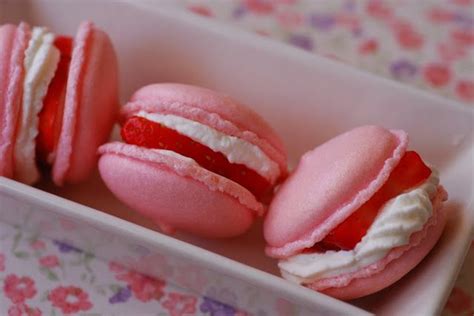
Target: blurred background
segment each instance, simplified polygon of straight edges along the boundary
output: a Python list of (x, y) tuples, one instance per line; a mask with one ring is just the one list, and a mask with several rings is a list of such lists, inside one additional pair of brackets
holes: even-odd
[(323, 55), (371, 72), (386, 77), (450, 98), (471, 106), (474, 104), (474, 0), (425, 0), (421, 1), (401, 0), (334, 0), (328, 1), (312, 0), (178, 0), (171, 3), (176, 6), (202, 16), (213, 19), (290, 44), (313, 53)]

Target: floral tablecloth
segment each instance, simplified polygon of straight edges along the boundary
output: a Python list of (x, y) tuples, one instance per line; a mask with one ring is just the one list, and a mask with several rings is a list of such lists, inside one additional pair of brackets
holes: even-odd
[[(317, 54), (321, 54), (369, 71), (461, 102), (469, 106), (474, 105), (474, 0), (411, 1), (407, 0), (389, 1), (367, 1), (335, 0), (329, 1), (305, 0), (250, 0), (204, 1), (180, 0), (175, 3), (177, 7), (276, 39)], [(4, 224), (0, 225), (0, 315), (61, 315), (65, 314), (96, 315), (170, 315), (174, 316), (195, 315), (249, 315), (244, 311), (240, 311), (231, 306), (222, 304), (207, 297), (201, 297), (161, 280), (154, 279), (126, 269), (116, 262), (104, 262), (87, 253), (63, 243), (34, 236)], [(447, 315), (474, 315), (474, 248), (473, 244), (460, 274), (443, 312)], [(279, 311), (281, 315), (287, 315), (286, 311)]]

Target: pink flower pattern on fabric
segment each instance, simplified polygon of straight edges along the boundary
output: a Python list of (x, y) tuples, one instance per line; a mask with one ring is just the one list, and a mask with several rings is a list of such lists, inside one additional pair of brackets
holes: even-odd
[(59, 260), (57, 256), (53, 255), (49, 255), (40, 258), (39, 261), (40, 266), (48, 268), (53, 268), (59, 265)]
[(64, 287), (60, 286), (53, 289), (48, 296), (48, 300), (56, 307), (60, 309), (62, 313), (67, 314), (75, 313), (81, 311), (87, 311), (92, 308), (92, 304), (89, 300), (88, 294), (80, 288), (73, 286)]
[(176, 316), (193, 315), (196, 311), (197, 298), (193, 296), (185, 295), (178, 293), (169, 293), (166, 298), (162, 305), (165, 309), (169, 311), (170, 316)]
[(121, 270), (117, 264), (110, 265), (119, 274), (116, 274), (116, 279), (121, 281), (125, 281), (130, 288), (134, 296), (139, 300), (143, 302), (147, 302), (151, 300), (160, 300), (164, 294), (163, 290), (167, 282), (159, 279), (155, 279), (137, 272), (130, 270), (125, 269)]
[(14, 303), (22, 303), (26, 300), (34, 297), (37, 292), (34, 281), (33, 279), (27, 276), (22, 276), (20, 277), (14, 274), (10, 274), (5, 278), (3, 290), (6, 296)]
[(31, 248), (35, 250), (42, 250), (46, 248), (46, 244), (43, 241), (39, 240), (35, 240), (35, 241), (30, 243)]
[(30, 307), (27, 305), (23, 303), (19, 303), (19, 304), (9, 307), (8, 312), (8, 316), (40, 316), (42, 315), (41, 311), (37, 308)]

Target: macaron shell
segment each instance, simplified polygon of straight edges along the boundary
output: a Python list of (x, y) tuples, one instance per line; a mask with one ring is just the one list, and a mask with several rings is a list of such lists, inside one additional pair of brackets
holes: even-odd
[[(10, 69), (10, 65), (12, 50), (13, 45), (17, 28), (16, 25), (8, 24), (0, 26), (0, 106), (0, 117), (3, 117), (4, 109), (4, 98), (6, 94), (8, 88)], [(3, 121), (0, 121), (1, 126), (3, 127)]]
[(100, 146), (99, 151), (102, 155), (99, 161), (99, 170), (104, 181), (109, 189), (123, 202), (133, 209), (150, 218), (162, 227), (166, 227), (168, 231), (174, 228), (207, 237), (219, 238), (236, 236), (246, 231), (252, 224), (256, 215), (264, 212), (263, 207), (248, 190), (225, 178), (206, 170), (190, 159), (168, 151), (149, 149), (117, 142)]
[(0, 27), (0, 176), (12, 177), (13, 173), (13, 167), (11, 159), (11, 149), (8, 148), (12, 138), (6, 135), (11, 135), (12, 126), (13, 122), (11, 118), (6, 118), (7, 113), (6, 110), (5, 97), (7, 93), (9, 82), (11, 55), (17, 27), (14, 25), (8, 24)]
[(355, 299), (364, 296), (369, 295), (389, 286), (400, 279), (422, 261), (434, 246), (440, 237), (446, 222), (446, 209), (442, 207), (447, 195), (443, 188), (439, 187), (437, 196), (433, 199), (433, 215), (422, 230), (416, 233), (411, 236), (409, 245), (393, 249), (386, 257), (375, 263), (365, 268), (349, 274), (342, 275), (332, 278), (319, 280), (308, 287), (334, 297), (345, 300)]
[(124, 118), (132, 115), (142, 110), (154, 113), (171, 114), (183, 117), (211, 127), (225, 134), (238, 137), (259, 147), (267, 156), (278, 164), (284, 177), (287, 172), (287, 160), (286, 151), (282, 142), (275, 132), (258, 114), (227, 96), (205, 88), (181, 84), (164, 83), (148, 85), (135, 92), (130, 101), (121, 111)]
[(62, 127), (57, 147), (52, 173), (53, 181), (58, 185), (62, 185), (66, 182), (75, 183), (86, 179), (97, 164), (97, 148), (108, 140), (111, 130), (116, 119), (119, 105), (118, 98), (118, 69), (116, 56), (111, 42), (107, 34), (98, 29), (90, 22), (83, 22), (79, 27), (77, 34), (74, 40), (74, 45), (68, 78)]
[(313, 246), (317, 242), (323, 239), (329, 232), (354, 212), (376, 192), (385, 182), (406, 151), (408, 141), (406, 132), (400, 131), (390, 131), (378, 126), (364, 126), (352, 130), (336, 137), (305, 154), (294, 172), (280, 188), (271, 204), (264, 225), (264, 235), (268, 244), (266, 251), (268, 255), (281, 258), (290, 256), (305, 248)]
[(15, 141), (17, 124), (21, 109), (21, 98), (23, 91), (23, 84), (25, 72), (23, 66), (25, 54), (31, 34), (30, 27), (25, 23), (21, 23), (18, 27), (11, 25), (5, 25), (0, 28), (0, 176), (4, 176), (12, 178), (14, 175), (13, 152)]

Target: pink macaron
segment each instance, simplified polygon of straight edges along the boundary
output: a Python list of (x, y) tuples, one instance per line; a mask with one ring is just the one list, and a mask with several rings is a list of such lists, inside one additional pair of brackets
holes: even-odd
[(364, 126), (349, 131), (330, 140), (304, 155), (296, 169), (279, 189), (270, 206), (264, 225), (264, 233), (267, 243), (266, 254), (279, 259), (279, 268), (284, 278), (323, 293), (345, 300), (361, 297), (378, 291), (394, 283), (415, 267), (428, 253), (438, 240), (443, 230), (447, 218), (442, 204), (447, 198), (447, 193), (439, 183), (438, 171), (433, 167), (426, 165), (415, 151), (407, 151), (408, 135), (402, 130), (389, 130), (376, 126)]
[(74, 38), (54, 34), (44, 27), (32, 27), (22, 22), (18, 26), (9, 24), (0, 26), (0, 176), (6, 176), (28, 184), (34, 183), (39, 179), (41, 171), (51, 169), (52, 179), (58, 185), (78, 182), (86, 179), (97, 164), (97, 148), (107, 140), (117, 116), (118, 108), (118, 70), (116, 56), (109, 37), (90, 22), (82, 22)]
[(272, 195), (273, 189), (287, 174), (286, 153), (281, 140), (268, 124), (256, 113), (226, 95), (200, 87), (180, 84), (154, 84), (142, 88), (133, 95), (130, 102), (123, 107), (121, 118), (122, 125), (121, 134), (124, 142), (109, 143), (100, 147), (99, 170), (106, 185), (124, 203), (154, 221), (165, 232), (170, 233), (176, 230), (186, 231), (201, 236), (218, 238), (236, 236), (246, 231), (258, 216), (262, 216), (266, 209), (264, 202)]

